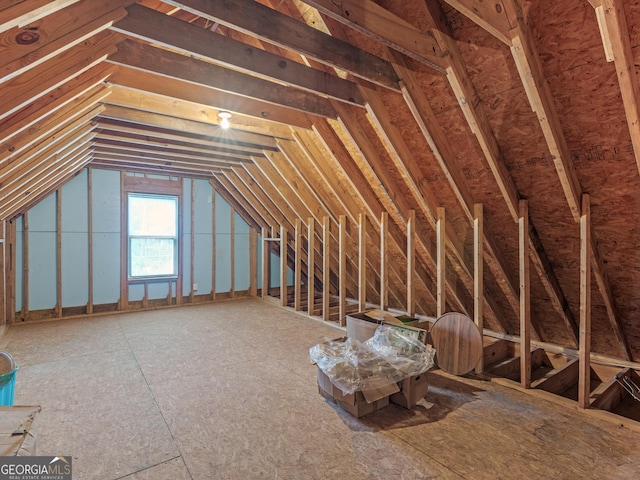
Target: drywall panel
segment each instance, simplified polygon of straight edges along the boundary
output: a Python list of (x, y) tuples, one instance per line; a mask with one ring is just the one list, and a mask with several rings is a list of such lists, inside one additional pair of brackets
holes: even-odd
[(148, 300), (162, 299), (167, 298), (171, 289), (171, 285), (170, 281), (166, 281), (168, 282), (164, 282), (152, 283), (148, 284)]
[(139, 301), (143, 300), (144, 296), (144, 284), (128, 284), (128, 301)]
[(100, 304), (113, 303), (118, 301), (120, 297), (121, 233), (121, 192), (120, 173), (116, 171), (92, 169), (92, 189), (93, 269), (93, 304)]
[(28, 283), (29, 293), (28, 310), (35, 310), (52, 309), (57, 305), (57, 257), (56, 204), (57, 194), (53, 193), (29, 210), (27, 239), (28, 243), (28, 266), (29, 272)]
[(89, 299), (89, 241), (88, 226), (89, 222), (88, 213), (88, 175), (86, 169), (61, 188), (61, 251), (62, 307), (87, 305)]
[(238, 291), (248, 290), (250, 286), (250, 227), (237, 212), (234, 215), (234, 257), (235, 261), (234, 270), (234, 289)]
[(216, 224), (216, 234), (230, 234), (231, 228), (231, 220), (230, 222), (231, 209), (230, 205), (216, 192), (215, 212)]
[(194, 191), (194, 281), (198, 286), (196, 294), (205, 294), (211, 292), (212, 288), (213, 250), (212, 234), (213, 230), (212, 205), (212, 200), (213, 190), (208, 181), (202, 180), (195, 180)]
[(221, 233), (216, 235), (216, 292), (229, 292), (231, 289), (231, 273), (230, 238), (230, 233)]

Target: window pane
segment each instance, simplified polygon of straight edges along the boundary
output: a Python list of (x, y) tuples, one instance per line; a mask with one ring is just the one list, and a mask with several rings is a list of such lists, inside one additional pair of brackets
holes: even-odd
[(131, 277), (144, 276), (175, 275), (174, 248), (175, 243), (173, 239), (130, 238), (130, 253), (131, 269), (130, 273)]
[(162, 198), (158, 197), (129, 195), (128, 202), (128, 213), (129, 235), (136, 236), (176, 236), (177, 199), (169, 197)]

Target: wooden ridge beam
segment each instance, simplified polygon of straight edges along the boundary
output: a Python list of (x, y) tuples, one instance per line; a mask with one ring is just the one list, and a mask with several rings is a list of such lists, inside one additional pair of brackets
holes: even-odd
[(305, 24), (252, 0), (223, 0), (212, 2), (205, 0), (166, 0), (167, 3), (233, 29), (294, 52), (323, 64), (346, 71), (355, 76), (387, 88), (398, 90), (398, 78), (389, 62), (311, 27)]
[(112, 29), (136, 38), (166, 47), (185, 55), (203, 59), (224, 67), (274, 82), (283, 83), (319, 95), (355, 105), (363, 106), (363, 99), (355, 83), (290, 60), (283, 57), (188, 23), (139, 5), (133, 5), (127, 9), (128, 15), (114, 25)]
[(378, 41), (391, 48), (429, 66), (442, 73), (446, 73), (442, 60), (442, 52), (438, 44), (433, 37), (424, 32), (370, 0), (304, 0), (305, 3), (315, 8), (320, 12)]
[(335, 118), (335, 113), (328, 99), (320, 96), (224, 68), (217, 65), (132, 40), (124, 40), (118, 46), (118, 51), (109, 57), (109, 62), (160, 75), (165, 77), (178, 79), (200, 86), (207, 86), (225, 92), (233, 93), (241, 96), (323, 117)]

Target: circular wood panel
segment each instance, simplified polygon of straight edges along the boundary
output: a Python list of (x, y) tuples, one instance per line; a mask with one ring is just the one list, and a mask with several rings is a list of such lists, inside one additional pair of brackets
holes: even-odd
[(480, 359), (483, 352), (483, 343), (482, 336), (474, 322), (466, 315), (454, 312), (450, 312), (439, 317), (430, 330), (431, 341), (436, 351), (436, 362), (439, 367), (446, 372), (457, 375), (463, 375), (474, 369)]

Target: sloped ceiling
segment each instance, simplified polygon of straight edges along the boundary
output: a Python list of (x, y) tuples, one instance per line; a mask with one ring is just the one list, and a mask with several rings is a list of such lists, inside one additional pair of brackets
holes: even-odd
[[(635, 66), (640, 40), (640, 5), (620, 0), (529, 2), (514, 0), (307, 0), (165, 0), (58, 0), (0, 1), (0, 218), (12, 219), (87, 166), (204, 177), (254, 226), (275, 234), (282, 227), (293, 233), (297, 220), (319, 233), (326, 216), (335, 239), (341, 214), (346, 219), (347, 296), (358, 297), (357, 247), (359, 222), (367, 227), (367, 300), (379, 303), (380, 228), (389, 228), (389, 305), (401, 309), (406, 306), (407, 225), (416, 235), (415, 309), (431, 317), (437, 313), (438, 265), (446, 265), (446, 309), (473, 314), (474, 222), (482, 209), (484, 260), (484, 327), (510, 335), (519, 333), (519, 227), (530, 252), (532, 336), (541, 341), (576, 348), (580, 315), (580, 220), (590, 214), (591, 256), (592, 351), (628, 360), (640, 358), (640, 215), (638, 161), (640, 150), (639, 94)], [(231, 111), (231, 130), (220, 129), (219, 111)], [(437, 241), (446, 245), (446, 260), (438, 262)]]

